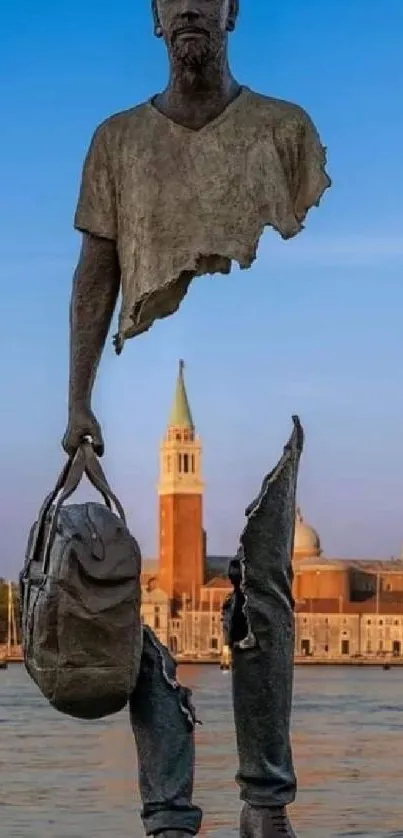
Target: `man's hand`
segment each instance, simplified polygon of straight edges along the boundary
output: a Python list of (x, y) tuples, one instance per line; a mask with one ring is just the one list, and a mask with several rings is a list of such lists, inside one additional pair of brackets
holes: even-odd
[(65, 434), (62, 441), (62, 445), (67, 454), (74, 455), (86, 436), (90, 436), (92, 441), (93, 449), (98, 456), (102, 456), (104, 452), (104, 445), (101, 428), (91, 409), (82, 406), (71, 409), (68, 424)]

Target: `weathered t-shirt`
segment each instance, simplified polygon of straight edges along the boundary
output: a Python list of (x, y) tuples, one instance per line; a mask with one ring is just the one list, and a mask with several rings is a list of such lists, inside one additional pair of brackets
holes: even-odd
[(193, 277), (205, 274), (230, 273), (232, 260), (242, 268), (249, 268), (256, 256), (258, 243), (265, 226), (271, 225), (285, 240), (297, 234), (309, 209), (318, 203), (330, 181), (325, 171), (326, 155), (315, 127), (306, 112), (298, 106), (258, 94), (245, 87), (218, 117), (199, 130), (191, 130), (174, 122), (157, 110), (151, 101), (112, 116), (99, 126), (94, 135), (85, 161), (75, 223), (76, 229), (116, 242), (121, 271), (122, 304), (119, 319), (119, 341), (123, 345), (124, 340), (148, 329), (153, 321), (176, 311)]

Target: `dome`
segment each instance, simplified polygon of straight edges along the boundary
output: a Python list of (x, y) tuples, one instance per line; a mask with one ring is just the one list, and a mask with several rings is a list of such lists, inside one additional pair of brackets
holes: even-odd
[(321, 552), (320, 538), (316, 530), (304, 521), (300, 508), (297, 508), (296, 517), (294, 542), (293, 557), (297, 559), (316, 557), (320, 556)]

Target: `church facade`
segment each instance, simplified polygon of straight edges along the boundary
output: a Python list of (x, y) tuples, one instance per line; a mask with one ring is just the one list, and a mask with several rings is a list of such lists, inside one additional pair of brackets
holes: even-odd
[[(168, 425), (160, 447), (158, 494), (158, 559), (143, 561), (142, 584), (142, 619), (153, 628), (163, 643), (181, 658), (220, 659), (223, 647), (221, 606), (232, 589), (226, 574), (230, 556), (207, 556), (203, 516), (202, 444), (196, 432), (184, 381), (184, 366), (181, 360)], [(296, 621), (295, 658), (309, 662), (345, 659), (403, 657), (403, 561), (363, 561), (330, 559), (324, 556), (318, 533), (304, 519), (301, 511), (297, 510), (293, 556)]]

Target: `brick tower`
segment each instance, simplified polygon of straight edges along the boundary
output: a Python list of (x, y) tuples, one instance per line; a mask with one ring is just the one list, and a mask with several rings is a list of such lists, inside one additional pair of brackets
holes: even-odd
[(160, 477), (158, 486), (159, 506), (159, 585), (167, 594), (174, 604), (182, 601), (184, 596), (191, 598), (197, 603), (201, 586), (204, 582), (204, 538), (202, 516), (202, 507), (203, 485), (201, 477), (201, 444), (195, 433), (195, 429), (185, 387), (183, 372), (184, 362), (180, 361), (175, 393), (167, 430), (160, 448)]

